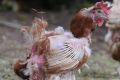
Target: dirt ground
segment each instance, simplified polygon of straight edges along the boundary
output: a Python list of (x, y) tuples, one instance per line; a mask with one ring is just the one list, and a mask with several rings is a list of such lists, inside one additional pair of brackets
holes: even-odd
[[(110, 56), (110, 52), (108, 51), (108, 47), (104, 42), (104, 37), (106, 33), (107, 29), (105, 28), (97, 28), (95, 32), (93, 33), (92, 42), (92, 47), (91, 45), (92, 51), (92, 55), (88, 62), (90, 69), (83, 68), (81, 74), (78, 74), (77, 76), (78, 80), (120, 80), (120, 77), (116, 74), (113, 73), (117, 70), (118, 66), (119, 68), (119, 63), (113, 60)], [(0, 25), (0, 80), (22, 80), (14, 74), (13, 69), (13, 65), (16, 59), (20, 58), (24, 58), (23, 57), (25, 54), (26, 49), (25, 48), (25, 40), (22, 33), (21, 33), (19, 29), (12, 28), (8, 26), (1, 24)], [(65, 26), (65, 29), (68, 30), (69, 28), (69, 24), (71, 17), (73, 14), (68, 13), (70, 12), (65, 12), (65, 11), (63, 12), (59, 12), (61, 13), (56, 12), (56, 13), (49, 12), (43, 17), (48, 21), (50, 25), (48, 29), (50, 30), (56, 27), (57, 26), (62, 25), (60, 26)], [(4, 13), (0, 13), (0, 20), (2, 20), (17, 24), (24, 25), (31, 25), (31, 20), (32, 22), (33, 17), (38, 16), (36, 17), (40, 17), (40, 15), (32, 14), (19, 13), (7, 12), (2, 12)]]

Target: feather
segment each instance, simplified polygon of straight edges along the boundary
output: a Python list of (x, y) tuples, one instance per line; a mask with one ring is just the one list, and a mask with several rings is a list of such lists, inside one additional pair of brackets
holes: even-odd
[[(48, 65), (49, 65), (48, 67), (48, 71), (52, 71), (52, 69), (55, 70), (53, 69), (60, 68), (55, 71), (57, 72), (67, 70), (72, 70), (70, 69), (76, 68), (79, 63), (83, 58), (84, 55), (90, 56), (91, 52), (89, 50), (89, 44), (87, 39), (86, 38), (76, 39), (78, 38), (74, 39), (76, 38), (70, 39), (68, 41), (68, 38), (64, 38), (64, 40), (59, 43), (63, 44), (57, 48), (56, 47), (54, 48), (60, 39), (62, 39), (63, 36), (59, 36), (61, 35), (57, 36), (55, 37), (57, 38), (49, 37), (51, 43), (49, 44), (54, 45), (51, 50), (50, 53), (50, 55), (47, 55)], [(51, 42), (53, 41), (54, 43)]]
[(25, 74), (24, 70), (25, 72), (27, 64), (26, 63), (24, 64), (20, 64), (25, 62), (23, 60), (19, 60), (15, 62), (17, 63), (14, 64), (14, 71), (17, 75), (23, 79), (29, 79), (29, 76), (31, 75)]
[(106, 35), (105, 36), (105, 42), (109, 45), (113, 44), (112, 43), (112, 39), (111, 41), (113, 32), (109, 29)]

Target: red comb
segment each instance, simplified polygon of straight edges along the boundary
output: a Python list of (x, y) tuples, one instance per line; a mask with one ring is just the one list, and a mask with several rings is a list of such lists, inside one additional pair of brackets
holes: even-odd
[(97, 2), (95, 5), (95, 8), (99, 8), (103, 10), (106, 15), (108, 15), (111, 8), (112, 7), (107, 4), (109, 3), (107, 3), (102, 0), (101, 2)]

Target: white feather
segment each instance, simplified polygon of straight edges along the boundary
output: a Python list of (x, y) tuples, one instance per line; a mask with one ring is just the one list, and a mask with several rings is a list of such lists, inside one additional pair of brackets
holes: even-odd
[(108, 30), (108, 31), (105, 37), (105, 41), (108, 45), (112, 45), (112, 34), (113, 34), (111, 30)]
[(64, 28), (61, 26), (57, 26), (59, 27), (55, 28), (55, 33), (62, 34), (64, 34)]

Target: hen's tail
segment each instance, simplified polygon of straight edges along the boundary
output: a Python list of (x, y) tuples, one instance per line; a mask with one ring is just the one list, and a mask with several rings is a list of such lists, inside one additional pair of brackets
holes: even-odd
[(25, 62), (21, 60), (19, 60), (17, 61), (16, 62), (14, 66), (14, 71), (18, 76), (24, 80), (28, 80), (29, 79), (29, 75), (25, 75), (24, 70), (26, 69), (27, 63), (23, 64), (21, 64)]

